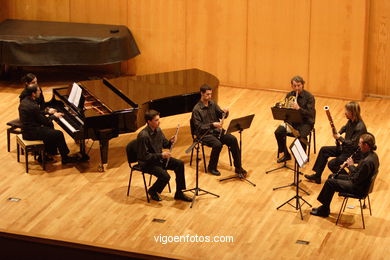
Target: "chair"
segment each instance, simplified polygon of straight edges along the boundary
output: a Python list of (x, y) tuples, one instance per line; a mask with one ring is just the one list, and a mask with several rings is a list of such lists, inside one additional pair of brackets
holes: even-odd
[[(143, 180), (144, 184), (145, 193), (147, 198), (148, 203), (150, 203), (150, 200), (148, 195), (146, 182), (145, 177), (145, 173), (146, 173), (137, 162), (138, 162), (137, 157), (137, 140), (135, 139), (128, 143), (126, 147), (126, 152), (129, 165), (129, 166), (131, 170), (129, 178), (128, 188), (127, 192), (127, 196), (129, 196), (131, 183), (133, 171), (137, 171), (142, 173)], [(168, 182), (169, 192), (171, 192), (170, 184)], [(151, 177), (150, 180), (151, 182)]]
[[(191, 135), (194, 143), (196, 140), (195, 129), (192, 118), (191, 120), (190, 118), (190, 127)], [(202, 143), (204, 142), (200, 142), (201, 146), (203, 159), (204, 165), (204, 169), (207, 174), (206, 158), (205, 160), (205, 157), (204, 146), (206, 146)], [(230, 147), (228, 147), (228, 151), (230, 166), (232, 166), (231, 152)], [(190, 166), (192, 165), (193, 155), (194, 150), (195, 146), (191, 151), (190, 162)]]
[(22, 123), (21, 122), (19, 119), (20, 118), (7, 122), (7, 126), (11, 126), (8, 128), (7, 129), (7, 151), (10, 152), (10, 134), (21, 134)]
[(16, 135), (17, 149), (17, 162), (20, 162), (20, 151), (24, 152), (25, 158), (25, 162), (26, 172), (27, 174), (29, 169), (28, 166), (28, 156), (29, 152), (33, 153), (34, 155), (34, 159), (36, 159), (36, 157), (35, 157), (37, 153), (41, 155), (42, 161), (42, 166), (44, 171), (45, 169), (45, 158), (44, 153), (45, 149), (44, 148), (44, 144), (42, 140), (24, 140), (21, 134), (17, 134), (19, 135)]
[(361, 211), (361, 215), (362, 219), (363, 229), (365, 229), (365, 225), (363, 211), (362, 200), (368, 199), (368, 203), (370, 214), (371, 217), (372, 215), (370, 200), (369, 194), (373, 191), (375, 181), (378, 172), (377, 172), (372, 176), (370, 184), (368, 187), (367, 191), (365, 192), (361, 195), (351, 193), (339, 192), (339, 196), (344, 197), (336, 222), (336, 226), (342, 214), (343, 211), (344, 213), (349, 198), (358, 199), (359, 201)]

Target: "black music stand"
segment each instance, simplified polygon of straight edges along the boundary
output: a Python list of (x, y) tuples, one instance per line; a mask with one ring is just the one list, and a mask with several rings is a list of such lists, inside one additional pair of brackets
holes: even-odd
[[(199, 188), (199, 165), (198, 167), (199, 161), (199, 154), (200, 144), (204, 136), (206, 136), (209, 132), (209, 130), (200, 137), (195, 139), (193, 143), (193, 144), (184, 152), (188, 154), (190, 152), (195, 148), (196, 150), (196, 184), (195, 188), (189, 189), (182, 191), (185, 192), (190, 191), (194, 193), (190, 207), (191, 208), (192, 208), (194, 201), (195, 203), (196, 196), (204, 195), (206, 194), (210, 194), (217, 197), (221, 197), (219, 195), (212, 193), (203, 189)], [(203, 194), (199, 194), (199, 192), (204, 192)]]
[[(242, 131), (245, 129), (249, 128), (254, 117), (254, 114), (252, 114), (247, 116), (239, 118), (233, 119), (230, 123), (226, 133), (227, 134), (238, 131), (240, 135), (239, 148), (240, 146), (240, 154), (241, 162), (243, 161), (242, 158)], [(250, 181), (242, 174), (240, 172), (239, 174), (232, 176), (220, 179), (219, 180), (219, 181), (223, 181), (235, 178), (239, 178), (240, 180), (244, 180), (253, 185), (253, 187), (257, 185)]]
[[(301, 114), (298, 110), (286, 108), (283, 108), (275, 106), (271, 108), (274, 120), (280, 120), (291, 123), (300, 123), (302, 122), (302, 118)], [(274, 171), (285, 168), (295, 171), (296, 170), (288, 166), (286, 160), (283, 165), (267, 171), (265, 173), (267, 174)]]
[[(294, 182), (292, 185), (296, 186), (296, 195), (294, 196), (290, 199), (282, 204), (278, 207), (277, 206), (277, 210), (286, 204), (288, 204), (293, 207), (297, 210), (299, 209), (300, 211), (301, 218), (303, 221), (303, 217), (301, 208), (305, 203), (312, 207), (310, 203), (309, 203), (299, 195), (299, 189), (303, 190), (299, 187), (299, 167), (303, 168), (301, 167), (308, 161), (308, 157), (301, 144), (297, 137), (290, 146), (290, 149), (293, 155), (295, 160), (294, 175)], [(294, 200), (295, 198), (296, 202), (295, 206), (291, 204), (290, 205), (290, 201)], [(304, 200), (302, 204), (301, 205), (300, 200)]]

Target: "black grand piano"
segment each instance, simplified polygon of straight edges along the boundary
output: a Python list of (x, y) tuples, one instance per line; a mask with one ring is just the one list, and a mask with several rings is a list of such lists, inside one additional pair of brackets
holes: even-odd
[(100, 80), (84, 81), (76, 83), (82, 90), (82, 101), (77, 107), (69, 101), (71, 86), (53, 89), (53, 97), (48, 105), (64, 113), (64, 117), (56, 122), (74, 139), (79, 141), (81, 154), (86, 158), (85, 145), (85, 139), (99, 140), (101, 160), (97, 169), (104, 172), (104, 165), (108, 160), (108, 152), (109, 140), (116, 137), (120, 134), (134, 132), (139, 128), (145, 125), (144, 114), (148, 109), (154, 109), (160, 112), (161, 117), (191, 112), (194, 106), (200, 100), (199, 87), (206, 83), (214, 89), (213, 98), (217, 101), (219, 80), (212, 74), (196, 69), (184, 70), (138, 76), (131, 76)]

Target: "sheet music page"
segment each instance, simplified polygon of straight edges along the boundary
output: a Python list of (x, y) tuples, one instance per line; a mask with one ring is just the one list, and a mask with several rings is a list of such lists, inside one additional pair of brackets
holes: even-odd
[(299, 166), (299, 167), (303, 168), (301, 167), (307, 162), (308, 158), (308, 157), (301, 144), (299, 140), (297, 138), (294, 142), (294, 144), (291, 148), (292, 153), (293, 151), (294, 156), (296, 159)]
[(77, 107), (79, 106), (77, 105), (79, 105), (82, 93), (82, 88), (76, 84), (77, 88), (76, 94), (75, 95), (73, 104)]
[(75, 83), (73, 83), (71, 91), (69, 95), (68, 100), (70, 103), (74, 103), (75, 97), (75, 96), (77, 92), (78, 85)]

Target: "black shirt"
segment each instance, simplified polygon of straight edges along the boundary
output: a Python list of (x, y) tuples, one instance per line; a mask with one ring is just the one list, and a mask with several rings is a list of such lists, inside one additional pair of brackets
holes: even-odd
[(345, 138), (341, 137), (338, 139), (340, 140), (342, 144), (343, 152), (352, 152), (357, 149), (360, 136), (365, 133), (367, 132), (366, 126), (362, 120), (359, 120), (355, 122), (351, 121), (353, 120), (348, 120), (347, 124), (342, 127), (339, 132), (341, 134), (345, 133)]
[(44, 126), (50, 126), (51, 124), (52, 119), (54, 119), (54, 114), (50, 117), (46, 117), (40, 109), (39, 105), (29, 96), (25, 96), (27, 97), (24, 97), (19, 106), (19, 117), (22, 124), (22, 131), (23, 133), (27, 133), (30, 131), (35, 131), (36, 128)]
[(137, 135), (137, 157), (140, 164), (153, 164), (157, 165), (162, 163), (162, 148), (170, 148), (171, 142), (167, 140), (160, 128), (157, 128), (154, 132), (148, 125)]
[[(41, 88), (39, 87), (41, 91), (41, 93), (39, 97), (40, 98), (35, 99), (35, 101), (39, 106), (41, 110), (44, 110), (46, 105), (45, 102), (44, 96)], [(24, 88), (24, 89), (20, 95), (19, 98), (20, 98), (20, 102), (26, 97), (28, 96), (26, 88)]]
[(364, 192), (368, 189), (371, 182), (371, 178), (377, 173), (379, 166), (379, 161), (378, 157), (376, 153), (372, 151), (363, 154), (363, 158), (359, 163), (357, 167), (353, 166), (349, 166), (350, 173), (349, 177), (353, 184), (356, 185), (356, 192), (359, 194)]
[[(191, 120), (192, 120), (194, 134), (198, 136), (202, 135), (210, 129), (210, 134), (217, 133), (219, 134), (220, 129), (215, 128), (212, 123), (219, 122), (223, 115), (224, 111), (213, 101), (209, 101), (208, 106), (205, 106), (203, 102), (199, 101), (194, 107), (192, 112), (192, 116)], [(225, 118), (229, 115), (227, 114)]]
[[(309, 92), (303, 89), (302, 91), (298, 96), (297, 102), (300, 108), (299, 110), (301, 113), (303, 121), (302, 124), (307, 124), (313, 126), (314, 126), (315, 120), (315, 100), (313, 95)], [(287, 99), (291, 96), (295, 96), (296, 92), (294, 91), (290, 91), (286, 96)], [(300, 124), (292, 124), (295, 128), (299, 129), (299, 127), (296, 127)]]

